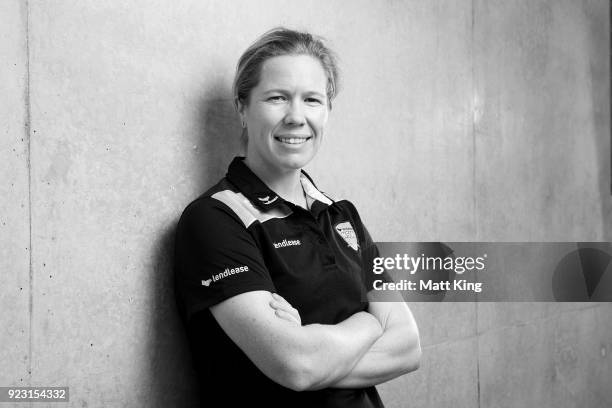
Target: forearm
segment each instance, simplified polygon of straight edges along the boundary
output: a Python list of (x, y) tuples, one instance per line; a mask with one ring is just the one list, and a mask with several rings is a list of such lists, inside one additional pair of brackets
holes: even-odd
[(370, 303), (368, 310), (380, 322), (383, 329), (383, 334), (373, 345), (348, 375), (330, 386), (338, 388), (356, 388), (376, 385), (417, 369), (420, 361), (421, 352), (418, 328), (412, 313), (405, 302), (399, 296), (395, 302), (377, 302), (375, 296), (369, 294)]
[[(274, 303), (272, 294), (264, 291), (252, 291), (232, 297), (212, 307), (211, 312), (224, 331), (265, 375), (279, 384), (296, 391), (324, 388), (331, 382), (346, 376), (381, 334), (383, 330), (377, 319), (367, 312), (356, 313), (341, 323), (334, 325), (315, 324), (302, 326), (296, 310), (296, 319), (279, 318), (279, 311), (271, 307)], [(292, 310), (289, 305), (286, 310)]]
[(308, 340), (310, 351), (307, 355), (306, 362), (308, 380), (305, 389), (312, 390), (326, 388), (346, 377), (371, 348), (382, 334), (382, 328), (375, 317), (366, 312), (358, 312), (342, 322), (335, 325), (325, 325), (315, 324), (303, 326), (304, 334)]
[(413, 371), (418, 368), (421, 352), (418, 337), (411, 327), (398, 325), (387, 329), (346, 376), (328, 386), (336, 388), (361, 388), (379, 384), (390, 380), (406, 373)]

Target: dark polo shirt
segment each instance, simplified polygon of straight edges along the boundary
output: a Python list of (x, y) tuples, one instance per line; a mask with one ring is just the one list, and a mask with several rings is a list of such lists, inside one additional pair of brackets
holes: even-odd
[(373, 279), (391, 280), (384, 275), (374, 277), (371, 271), (372, 259), (378, 252), (353, 205), (346, 200), (333, 201), (318, 190), (308, 175), (302, 171), (301, 181), (307, 195), (310, 211), (286, 201), (271, 190), (237, 156), (230, 165), (226, 177), (184, 209), (177, 228), (175, 254), (175, 284), (177, 304), (186, 327), (196, 369), (200, 379), (203, 406), (242, 406), (245, 400), (251, 406), (281, 407), (384, 407), (374, 386), (361, 389), (337, 389), (297, 392), (277, 384), (264, 375), (223, 331), (210, 312), (209, 307), (244, 292), (262, 290), (280, 294), (299, 311), (303, 326), (313, 323), (336, 324), (356, 313), (367, 309), (366, 288), (372, 288)]

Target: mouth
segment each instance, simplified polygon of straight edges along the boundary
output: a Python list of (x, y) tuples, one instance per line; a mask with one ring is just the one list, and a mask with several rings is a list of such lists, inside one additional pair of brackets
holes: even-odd
[(300, 145), (305, 143), (309, 140), (312, 139), (312, 136), (300, 135), (280, 135), (278, 136), (274, 136), (274, 139), (282, 143), (290, 145)]

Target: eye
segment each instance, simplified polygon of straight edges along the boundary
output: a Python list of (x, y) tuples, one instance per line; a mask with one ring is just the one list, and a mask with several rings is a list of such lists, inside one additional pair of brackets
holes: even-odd
[(267, 101), (274, 102), (282, 102), (286, 100), (286, 99), (284, 96), (280, 95), (273, 95), (268, 98)]
[(310, 97), (305, 99), (305, 102), (312, 105), (319, 105), (323, 104), (323, 101), (321, 99), (312, 97)]

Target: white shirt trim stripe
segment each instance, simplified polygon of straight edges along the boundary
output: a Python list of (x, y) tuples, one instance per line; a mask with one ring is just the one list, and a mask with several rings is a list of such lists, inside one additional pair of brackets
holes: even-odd
[(253, 222), (257, 221), (263, 223), (271, 219), (284, 218), (290, 215), (293, 211), (289, 210), (282, 210), (279, 208), (273, 208), (265, 212), (258, 210), (243, 194), (234, 192), (229, 190), (223, 190), (212, 195), (211, 197), (220, 201), (227, 205), (241, 220), (247, 229)]

